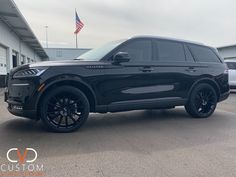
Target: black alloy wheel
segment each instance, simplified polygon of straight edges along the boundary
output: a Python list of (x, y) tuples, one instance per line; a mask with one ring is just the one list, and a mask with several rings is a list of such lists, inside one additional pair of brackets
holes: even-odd
[(211, 85), (204, 83), (197, 85), (193, 90), (191, 94), (187, 104), (185, 106), (186, 111), (193, 117), (198, 118), (206, 118), (213, 114), (217, 104), (217, 95), (215, 90)]
[(82, 126), (86, 120), (89, 114), (89, 103), (86, 97), (81, 91), (76, 88), (69, 86), (62, 86), (55, 90), (52, 90), (45, 96), (43, 101), (42, 104), (41, 114), (41, 118), (46, 127), (53, 131), (60, 132), (70, 132), (74, 131)]

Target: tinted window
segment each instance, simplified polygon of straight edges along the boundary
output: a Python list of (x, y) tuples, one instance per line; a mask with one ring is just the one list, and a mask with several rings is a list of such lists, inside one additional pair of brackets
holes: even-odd
[(226, 62), (227, 65), (229, 69), (236, 70), (236, 62)]
[(185, 61), (185, 57), (184, 48), (182, 44), (180, 43), (169, 41), (163, 41), (159, 40), (161, 41), (157, 41), (157, 47), (158, 59), (161, 61), (167, 61), (173, 62), (178, 61)]
[(138, 41), (133, 41), (120, 48), (119, 51), (123, 52), (127, 52), (129, 55), (131, 59), (130, 62), (142, 62), (151, 61), (152, 59), (152, 42), (149, 40), (136, 40)]
[(220, 62), (219, 58), (217, 56), (210, 48), (194, 45), (190, 45), (190, 48), (193, 54), (195, 59), (200, 62)]

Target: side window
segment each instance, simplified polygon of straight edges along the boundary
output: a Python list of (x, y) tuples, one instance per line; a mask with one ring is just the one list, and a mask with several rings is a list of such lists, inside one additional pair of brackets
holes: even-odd
[(190, 49), (193, 54), (194, 57), (197, 61), (202, 62), (210, 62), (219, 63), (220, 61), (220, 60), (217, 56), (210, 48), (206, 47), (199, 46), (195, 45), (190, 45)]
[(127, 52), (129, 55), (131, 59), (130, 62), (150, 62), (152, 59), (152, 44), (151, 40), (138, 40), (136, 41), (132, 41), (119, 49), (119, 51), (123, 52)]
[(177, 42), (167, 41), (158, 40), (157, 42), (156, 40), (157, 52), (159, 61), (168, 62), (180, 62), (185, 61), (185, 57), (184, 48), (183, 44)]
[(227, 65), (229, 69), (234, 70), (236, 70), (236, 62), (226, 62)]

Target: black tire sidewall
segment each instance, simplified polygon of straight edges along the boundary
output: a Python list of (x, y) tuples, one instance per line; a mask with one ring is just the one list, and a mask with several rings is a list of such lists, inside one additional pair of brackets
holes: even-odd
[[(80, 128), (86, 121), (89, 115), (90, 109), (89, 101), (88, 100), (84, 93), (82, 92), (78, 89), (74, 87), (70, 86), (59, 86), (61, 87), (52, 89), (45, 94), (41, 103), (40, 111), (41, 119), (43, 123), (46, 127), (48, 129), (51, 131), (65, 133), (74, 131)], [(80, 98), (84, 105), (84, 113), (79, 120), (75, 126), (68, 128), (58, 128), (49, 121), (47, 117), (47, 109), (49, 100), (54, 96), (59, 94), (63, 92), (68, 92), (76, 95)]]
[[(196, 118), (206, 118), (212, 115), (214, 112), (217, 105), (217, 95), (215, 89), (210, 85), (206, 83), (202, 83), (195, 86), (195, 87), (192, 91), (190, 95), (189, 99), (186, 105), (185, 106), (186, 111), (193, 117)], [(199, 91), (203, 89), (207, 89), (205, 88), (212, 90), (213, 95), (214, 93), (215, 102), (214, 109), (211, 111), (207, 113), (199, 113), (197, 109), (196, 110), (195, 101), (196, 93), (197, 95)]]

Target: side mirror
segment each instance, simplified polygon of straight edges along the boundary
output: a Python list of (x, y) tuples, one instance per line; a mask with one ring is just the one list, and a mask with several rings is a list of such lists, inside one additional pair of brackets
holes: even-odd
[(125, 62), (129, 62), (130, 61), (130, 57), (128, 53), (126, 52), (119, 52), (115, 54), (113, 58), (113, 64), (119, 64)]

